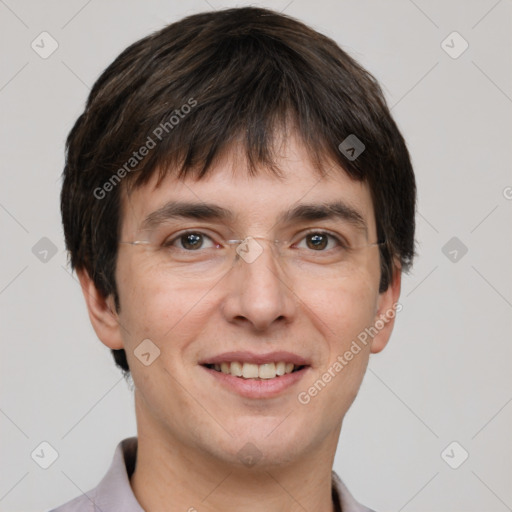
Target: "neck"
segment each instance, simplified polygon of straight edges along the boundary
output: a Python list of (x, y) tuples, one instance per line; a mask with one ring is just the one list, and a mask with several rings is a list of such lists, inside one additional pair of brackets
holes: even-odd
[(202, 450), (197, 450), (178, 442), (170, 436), (164, 434), (154, 425), (143, 420), (137, 414), (138, 442), (136, 467), (131, 479), (131, 485), (136, 498), (146, 512), (154, 512), (164, 510), (171, 512), (213, 512), (238, 509), (248, 512), (291, 512), (309, 510), (325, 512), (334, 512), (332, 497), (331, 474), (335, 448), (339, 432), (333, 433), (333, 438), (329, 443), (286, 465), (247, 466), (231, 464), (227, 461), (221, 461)]

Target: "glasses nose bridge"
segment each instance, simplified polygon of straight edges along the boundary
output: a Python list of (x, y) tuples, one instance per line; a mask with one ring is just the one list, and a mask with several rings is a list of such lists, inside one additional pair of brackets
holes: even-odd
[(234, 257), (242, 259), (247, 263), (252, 263), (258, 259), (264, 251), (270, 247), (273, 257), (279, 261), (281, 260), (283, 255), (282, 252), (283, 241), (273, 239), (261, 236), (248, 236), (242, 240), (230, 240), (229, 243), (233, 244)]

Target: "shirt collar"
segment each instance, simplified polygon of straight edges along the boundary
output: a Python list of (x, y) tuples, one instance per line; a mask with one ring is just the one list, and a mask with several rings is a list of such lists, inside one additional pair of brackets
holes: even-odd
[[(116, 448), (110, 468), (97, 487), (86, 496), (82, 496), (76, 500), (92, 500), (99, 511), (106, 512), (144, 512), (133, 492), (130, 483), (130, 478), (135, 468), (137, 449), (137, 437), (131, 437), (120, 442)], [(337, 474), (333, 470), (332, 475), (332, 490), (335, 506), (342, 505), (336, 512), (372, 512), (371, 510), (363, 506), (355, 500)], [(72, 508), (65, 510), (79, 510)]]

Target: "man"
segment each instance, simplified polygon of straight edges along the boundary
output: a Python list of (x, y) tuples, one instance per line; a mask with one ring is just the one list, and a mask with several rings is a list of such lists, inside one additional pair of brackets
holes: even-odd
[(414, 254), (415, 181), (408, 152), (375, 80), (331, 40), (295, 20), (269, 10), (251, 7), (204, 13), (186, 18), (130, 46), (107, 68), (92, 89), (86, 108), (69, 135), (62, 198), (62, 212), (67, 248), (81, 284), (93, 327), (101, 341), (112, 350), (117, 365), (133, 379), (138, 436), (119, 443), (111, 468), (97, 488), (61, 507), (57, 511), (215, 511), (240, 509), (258, 511), (366, 511), (331, 470), (344, 416), (357, 395), (371, 353), (381, 352), (390, 337), (399, 303), (401, 273), (411, 265)]

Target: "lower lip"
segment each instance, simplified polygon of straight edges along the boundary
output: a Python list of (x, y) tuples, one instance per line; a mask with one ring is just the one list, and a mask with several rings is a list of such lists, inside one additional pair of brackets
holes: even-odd
[(202, 366), (201, 367), (205, 370), (222, 385), (229, 390), (235, 392), (244, 397), (251, 398), (271, 398), (280, 394), (301, 380), (310, 367), (305, 367), (302, 369), (294, 372), (270, 379), (247, 379), (227, 374)]

